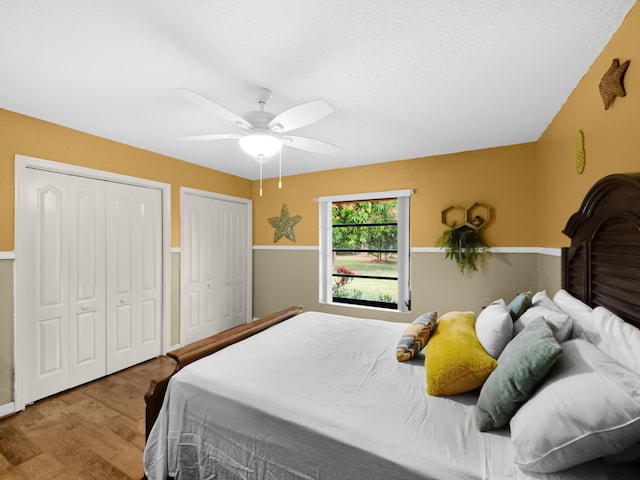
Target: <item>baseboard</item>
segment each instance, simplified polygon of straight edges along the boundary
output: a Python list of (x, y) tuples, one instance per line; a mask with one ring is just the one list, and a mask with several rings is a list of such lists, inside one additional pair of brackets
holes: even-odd
[(11, 414), (15, 412), (15, 406), (14, 402), (10, 402), (10, 403), (2, 405), (0, 405), (0, 418), (7, 415)]

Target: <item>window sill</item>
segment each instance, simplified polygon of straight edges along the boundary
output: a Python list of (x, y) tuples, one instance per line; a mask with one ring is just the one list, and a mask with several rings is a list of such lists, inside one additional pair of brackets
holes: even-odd
[(348, 303), (336, 302), (332, 302), (334, 301), (328, 302), (320, 301), (319, 304), (329, 305), (339, 307), (344, 307), (375, 311), (392, 313), (405, 314), (412, 314), (411, 310), (403, 311), (396, 309), (392, 309), (362, 305)]

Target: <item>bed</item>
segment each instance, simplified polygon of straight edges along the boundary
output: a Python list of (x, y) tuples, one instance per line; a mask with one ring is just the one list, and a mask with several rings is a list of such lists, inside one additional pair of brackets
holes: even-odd
[[(360, 319), (317, 312), (304, 312), (296, 306), (170, 353), (177, 363), (176, 374), (153, 383), (147, 395), (147, 443), (144, 454), (145, 474), (151, 480), (171, 478), (372, 480), (381, 479), (543, 479), (548, 480), (637, 478), (640, 441), (640, 419), (634, 410), (640, 399), (640, 174), (606, 176), (594, 185), (563, 231), (571, 238), (571, 246), (562, 250), (562, 290), (553, 296), (538, 291), (539, 301), (550, 302), (572, 322), (571, 338), (559, 343), (563, 351), (506, 427), (479, 431), (477, 409), (485, 387), (454, 395), (426, 395), (425, 358), (436, 335), (427, 343), (425, 352), (399, 363), (393, 353), (409, 325), (370, 319)], [(579, 403), (590, 394), (575, 398), (591, 379), (608, 381), (615, 387), (602, 389), (617, 397), (602, 399), (609, 407), (581, 412)], [(577, 444), (563, 440), (584, 418), (569, 421), (571, 414), (579, 414), (598, 425), (598, 431), (575, 435)], [(570, 364), (594, 353), (599, 370), (592, 372), (581, 364)], [(555, 421), (561, 428), (544, 427), (553, 420), (558, 402), (572, 411)], [(561, 445), (528, 444), (537, 429), (542, 429), (542, 444), (557, 436)], [(528, 463), (527, 456), (545, 447), (545, 456)], [(619, 421), (614, 427), (601, 428), (603, 419)], [(557, 470), (568, 457), (571, 465)], [(582, 460), (580, 456), (607, 457)], [(535, 318), (535, 325), (548, 323)]]

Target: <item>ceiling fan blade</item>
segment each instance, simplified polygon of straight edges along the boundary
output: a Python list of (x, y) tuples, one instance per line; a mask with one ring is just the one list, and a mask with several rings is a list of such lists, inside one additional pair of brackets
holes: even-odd
[(334, 111), (334, 109), (328, 102), (323, 99), (318, 99), (298, 105), (278, 115), (269, 122), (268, 127), (273, 131), (277, 133), (282, 133), (300, 128), (320, 120)]
[(210, 140), (231, 139), (238, 139), (242, 137), (242, 134), (201, 134), (203, 135), (198, 135), (179, 137), (178, 140), (183, 141), (206, 141)]
[(252, 128), (253, 126), (242, 117), (229, 110), (225, 107), (201, 95), (186, 88), (177, 88), (176, 91), (181, 95), (192, 102), (213, 113), (245, 130)]
[(335, 155), (341, 151), (341, 148), (327, 142), (311, 138), (296, 136), (287, 136), (289, 135), (279, 137), (283, 140), (284, 144), (292, 147), (316, 153)]

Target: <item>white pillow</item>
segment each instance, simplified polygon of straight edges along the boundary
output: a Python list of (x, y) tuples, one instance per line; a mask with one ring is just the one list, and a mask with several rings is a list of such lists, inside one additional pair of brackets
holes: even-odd
[(533, 306), (526, 310), (514, 324), (514, 334), (518, 334), (533, 320), (539, 317), (543, 317), (553, 330), (556, 340), (561, 343), (570, 338), (572, 327), (572, 322), (570, 317), (553, 304), (553, 301), (547, 297), (545, 291), (537, 293), (534, 297)]
[(591, 334), (589, 341), (614, 358), (619, 362), (628, 368), (640, 374), (640, 330), (632, 325), (625, 322), (619, 317), (604, 307), (598, 306), (593, 310), (593, 324), (596, 331), (595, 335)]
[(624, 367), (589, 342), (581, 339), (574, 339), (563, 343), (563, 352), (547, 378), (532, 397), (524, 404), (510, 421), (511, 435), (515, 461), (522, 470), (546, 473), (558, 471), (596, 458), (621, 452), (635, 444), (640, 443), (640, 377)]
[(572, 338), (582, 338), (591, 341), (588, 333), (593, 331), (593, 309), (563, 289), (559, 289), (553, 297), (553, 303), (562, 311), (571, 317), (572, 321)]
[(488, 354), (496, 360), (513, 336), (513, 322), (507, 306), (502, 298), (483, 308), (476, 321), (475, 328), (478, 339)]

